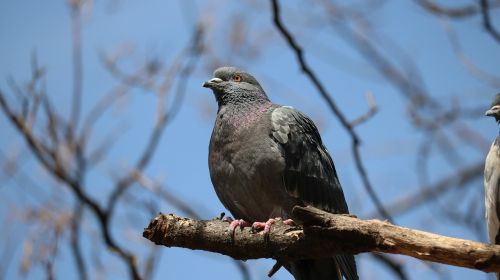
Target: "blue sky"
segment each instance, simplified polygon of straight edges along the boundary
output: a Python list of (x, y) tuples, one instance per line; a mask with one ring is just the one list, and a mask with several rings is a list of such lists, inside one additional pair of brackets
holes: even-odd
[[(273, 26), (268, 1), (157, 1), (136, 2), (123, 0), (93, 3), (85, 8), (83, 18), (84, 112), (117, 83), (99, 62), (99, 54), (123, 46), (131, 50), (131, 54), (123, 64), (125, 70), (132, 71), (145, 59), (155, 58), (168, 65), (187, 44), (196, 21), (201, 20), (207, 24), (206, 46), (210, 55), (217, 57), (219, 63), (230, 64), (246, 69), (258, 78), (272, 100), (295, 107), (311, 116), (321, 129), (322, 137), (333, 157), (352, 212), (366, 219), (375, 208), (364, 190), (354, 165), (348, 136), (323, 102), (306, 77), (302, 75), (292, 53)], [(305, 49), (307, 58), (348, 119), (353, 119), (365, 113), (368, 106), (363, 95), (372, 91), (380, 110), (371, 120), (355, 129), (362, 139), (362, 154), (370, 179), (384, 202), (388, 203), (417, 190), (419, 185), (416, 170), (418, 147), (425, 136), (409, 124), (406, 111), (406, 99), (328, 26), (315, 26), (313, 14), (320, 13), (316, 5), (290, 0), (284, 10), (284, 22)], [(370, 13), (370, 21), (378, 35), (378, 43), (386, 51), (392, 50), (396, 58), (400, 49), (414, 62), (431, 96), (446, 105), (457, 101), (464, 107), (478, 108), (488, 106), (491, 97), (498, 90), (471, 75), (453, 52), (445, 30), (449, 26), (456, 32), (463, 49), (471, 59), (486, 72), (500, 74), (500, 45), (484, 32), (478, 17), (457, 21), (449, 21), (432, 16), (411, 1), (392, 1)], [(7, 1), (0, 2), (0, 90), (11, 93), (5, 78), (11, 77), (21, 85), (30, 78), (30, 55), (36, 53), (39, 63), (47, 69), (46, 88), (58, 112), (68, 116), (72, 84), (71, 59), (71, 30), (69, 9), (65, 1)], [(211, 60), (203, 56), (196, 70), (189, 80), (185, 99), (177, 117), (167, 128), (152, 161), (144, 173), (160, 180), (171, 192), (188, 201), (209, 220), (224, 210), (212, 189), (207, 166), (208, 143), (216, 110), (216, 103), (210, 91), (201, 87), (202, 82), (212, 76)], [(157, 99), (150, 93), (135, 89), (106, 115), (98, 125), (94, 145), (104, 138), (106, 133), (117, 127), (124, 131), (109, 153), (109, 157), (89, 174), (89, 194), (104, 203), (113, 174), (118, 174), (134, 163), (146, 142), (144, 135), (152, 128)], [(239, 273), (227, 256), (175, 248), (164, 248), (155, 279), (168, 274), (176, 279), (213, 278), (232, 278)], [(28, 159), (20, 169), (41, 184), (41, 194), (32, 199), (22, 191), (22, 179), (0, 181), (0, 215), (6, 220), (13, 209), (36, 205), (52, 199), (61, 191), (61, 207), (71, 209), (71, 197), (63, 187), (47, 187), (53, 182), (32, 159)], [(412, 213), (396, 217), (396, 224), (463, 238), (478, 239), (470, 230), (441, 220), (434, 207), (422, 207)], [(142, 229), (152, 217), (145, 213), (136, 213), (132, 220), (128, 220), (126, 205), (121, 205), (122, 210), (114, 222), (128, 229), (113, 232), (120, 242), (138, 242), (130, 246), (132, 251), (146, 245), (141, 239)], [(26, 148), (3, 114), (0, 118), (0, 145), (3, 155), (19, 151), (26, 156)], [(232, 51), (227, 42), (228, 33), (237, 21), (245, 24), (245, 44), (259, 47), (260, 52), (254, 57), (240, 50)], [(384, 279), (391, 276), (367, 255), (358, 258), (362, 279)], [(493, 121), (478, 116), (466, 121), (468, 125), (490, 142), (499, 130)], [(438, 279), (436, 275), (418, 261), (401, 257), (411, 278)], [(430, 159), (431, 181), (449, 173), (458, 167), (449, 165), (440, 156), (434, 155)], [(59, 277), (72, 278), (74, 267), (67, 249), (63, 249), (56, 268)], [(487, 279), (483, 273), (460, 268), (447, 268), (449, 279)], [(110, 264), (108, 278), (125, 276), (123, 265), (107, 252), (100, 257), (105, 264)], [(272, 262), (267, 260), (248, 261), (254, 279), (263, 279)], [(467, 147), (459, 151), (463, 157), (462, 167), (482, 159), (486, 153)], [(23, 251), (20, 245), (15, 252), (6, 278), (19, 278), (17, 263)], [(481, 199), (482, 181), (477, 181), (460, 195)], [(28, 227), (18, 224), (5, 235), (15, 236)], [(157, 212), (176, 212), (169, 204), (159, 203)], [(26, 276), (30, 279), (41, 279), (41, 268), (36, 268)], [(290, 279), (286, 271), (280, 271), (273, 279)], [(142, 195), (139, 186), (133, 186), (131, 195)], [(93, 240), (86, 238), (82, 244), (90, 248)], [(92, 231), (93, 221), (90, 217), (87, 227)]]

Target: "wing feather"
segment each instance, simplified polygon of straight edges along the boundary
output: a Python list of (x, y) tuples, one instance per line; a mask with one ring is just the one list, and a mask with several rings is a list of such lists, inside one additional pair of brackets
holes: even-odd
[(321, 138), (317, 129), (313, 122), (305, 115), (291, 107), (285, 106), (275, 108), (271, 115), (272, 127), (272, 134), (274, 138), (280, 145), (284, 154), (286, 165), (283, 176), (284, 184), (287, 192), (304, 203), (333, 213), (348, 213), (348, 209), (341, 186), (339, 182), (333, 161), (322, 142)]
[[(290, 107), (283, 106), (275, 108), (271, 116), (273, 137), (279, 143), (284, 155), (286, 165), (283, 175), (284, 187), (289, 194), (305, 204), (319, 208), (332, 213), (349, 213), (342, 188), (338, 179), (334, 164), (327, 150), (323, 144), (317, 128), (309, 118), (300, 112)], [(346, 279), (358, 279), (355, 260), (353, 255), (336, 255), (334, 259)]]

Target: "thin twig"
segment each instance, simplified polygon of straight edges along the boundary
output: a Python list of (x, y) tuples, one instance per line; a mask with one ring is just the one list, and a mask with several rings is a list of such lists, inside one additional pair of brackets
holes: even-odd
[[(83, 68), (82, 55), (81, 14), (82, 0), (74, 0), (70, 2), (71, 18), (72, 40), (72, 44), (73, 76), (73, 92), (71, 110), (70, 127), (77, 131), (78, 124), (80, 116), (82, 97)], [(69, 133), (71, 131), (66, 131)]]
[(372, 93), (368, 92), (365, 96), (369, 107), (369, 109), (366, 113), (351, 121), (350, 125), (353, 127), (357, 126), (365, 122), (375, 115), (378, 111), (378, 107), (374, 97)]
[(80, 233), (82, 220), (83, 206), (79, 200), (75, 205), (73, 212), (73, 216), (71, 221), (70, 232), (70, 244), (71, 248), (74, 258), (80, 280), (84, 280), (88, 279), (87, 271), (80, 244)]
[(482, 14), (483, 24), (487, 32), (499, 43), (500, 43), (500, 32), (493, 27), (490, 17), (490, 10), (488, 0), (480, 0), (481, 12)]
[(460, 19), (470, 17), (476, 15), (479, 11), (476, 5), (465, 5), (460, 7), (456, 7), (450, 8), (441, 6), (429, 0), (416, 0), (415, 2), (419, 4), (423, 8), (429, 12), (437, 15), (451, 18), (455, 18)]

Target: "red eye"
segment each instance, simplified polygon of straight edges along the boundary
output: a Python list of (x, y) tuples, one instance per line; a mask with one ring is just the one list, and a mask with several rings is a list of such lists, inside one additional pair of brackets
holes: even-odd
[(241, 76), (239, 75), (234, 75), (232, 78), (233, 81), (237, 82), (241, 82)]

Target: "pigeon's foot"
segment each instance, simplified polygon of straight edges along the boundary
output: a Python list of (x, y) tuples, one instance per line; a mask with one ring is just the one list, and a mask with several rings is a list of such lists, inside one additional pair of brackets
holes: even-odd
[(250, 223), (242, 219), (238, 219), (234, 220), (230, 217), (226, 217), (224, 220), (228, 222), (229, 222), (229, 228), (231, 236), (231, 239), (234, 240), (235, 232), (236, 228), (238, 228), (239, 227), (241, 231), (244, 227), (250, 227), (251, 225)]
[(288, 220), (284, 220), (283, 223), (286, 225), (292, 226), (296, 226), (297, 224), (291, 219), (286, 219)]
[(263, 230), (264, 236), (264, 238), (267, 242), (269, 239), (269, 234), (271, 230), (272, 225), (276, 223), (276, 220), (272, 218), (265, 222), (254, 222), (252, 225), (252, 231), (259, 231)]

